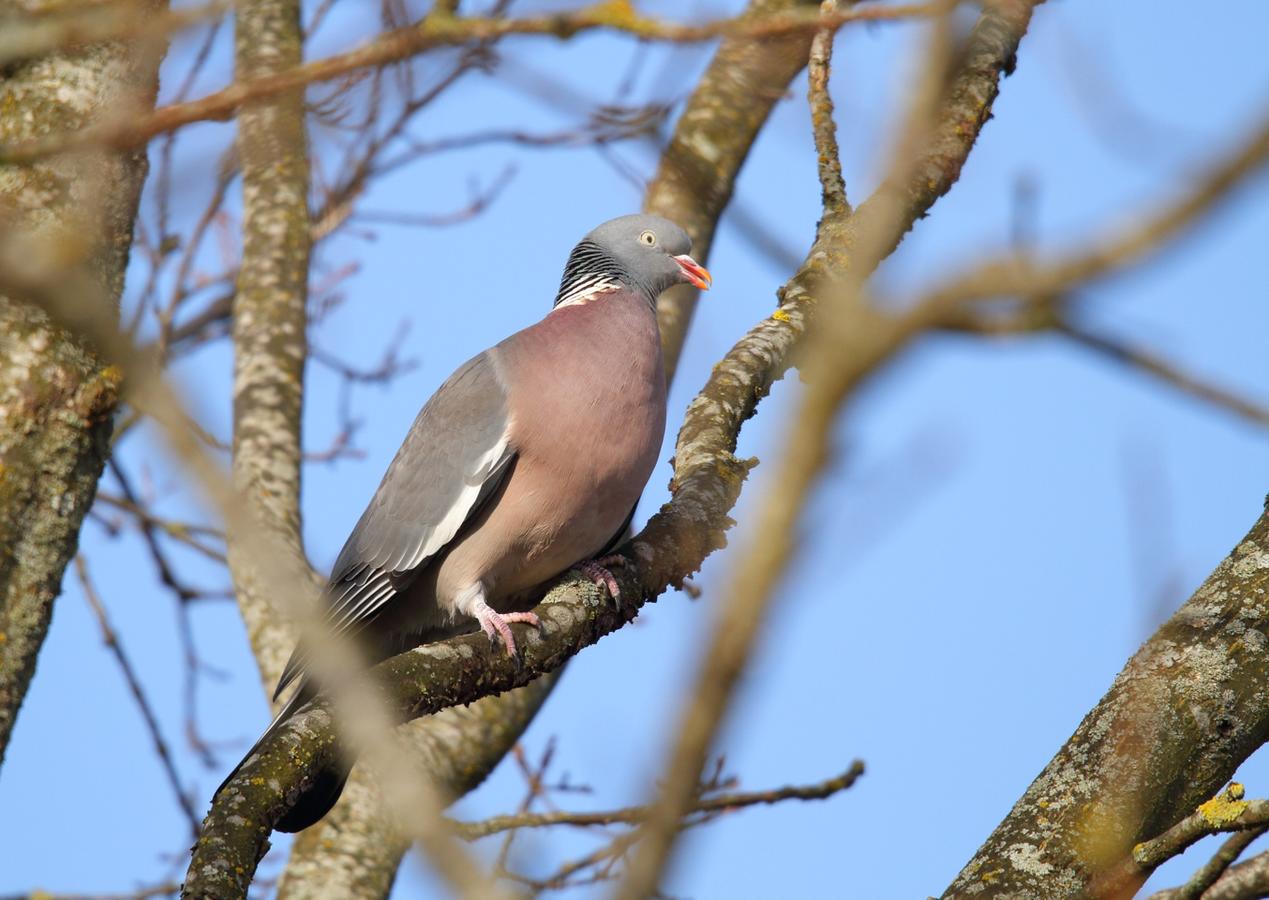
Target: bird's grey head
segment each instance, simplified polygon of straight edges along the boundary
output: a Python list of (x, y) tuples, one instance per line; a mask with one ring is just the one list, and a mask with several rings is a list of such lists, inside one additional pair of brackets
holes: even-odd
[(659, 293), (676, 284), (689, 283), (707, 290), (712, 280), (707, 270), (690, 257), (691, 239), (683, 229), (668, 219), (649, 214), (635, 214), (612, 219), (595, 228), (580, 241), (570, 255), (555, 303), (556, 307), (600, 297), (612, 288), (625, 287), (638, 291), (653, 305)]

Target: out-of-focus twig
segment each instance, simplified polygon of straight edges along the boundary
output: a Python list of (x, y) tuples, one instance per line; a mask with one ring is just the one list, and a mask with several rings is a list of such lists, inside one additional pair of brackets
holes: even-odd
[(160, 517), (147, 508), (124, 497), (117, 496), (105, 491), (97, 491), (96, 501), (115, 508), (136, 518), (143, 527), (151, 526), (161, 531), (167, 536), (193, 549), (215, 562), (225, 563), (224, 553), (198, 538), (209, 538), (218, 541), (223, 541), (223, 533), (218, 529), (209, 526), (193, 524)]
[(1269, 162), (1269, 118), (1265, 119), (1227, 154), (1194, 179), (1193, 188), (1138, 221), (1091, 240), (1082, 240), (1078, 246), (1047, 261), (1012, 255), (989, 260), (939, 286), (917, 302), (924, 305), (941, 304), (954, 322), (957, 310), (970, 300), (1017, 296), (1036, 303), (1048, 302), (1077, 285), (1087, 284), (1107, 276), (1161, 248), (1232, 195), (1232, 189)]
[(1260, 426), (1269, 426), (1269, 405), (1255, 402), (1228, 389), (1205, 381), (1186, 371), (1177, 364), (1152, 352), (1093, 331), (1068, 319), (1059, 319), (1055, 326), (1056, 330), (1081, 345), (1108, 359), (1153, 377), (1174, 389), (1191, 396), (1218, 409), (1222, 409)]
[[(359, 48), (272, 74), (236, 83), (198, 100), (167, 106), (146, 117), (112, 123), (70, 135), (60, 135), (16, 145), (0, 146), (0, 162), (18, 163), (85, 146), (130, 147), (193, 122), (226, 118), (245, 104), (299, 89), (309, 84), (335, 79), (357, 70), (386, 65), (434, 47), (489, 40), (511, 35), (546, 35), (564, 39), (593, 29), (617, 30), (645, 40), (700, 42), (728, 36), (771, 37), (816, 29), (824, 24), (818, 16), (803, 15), (794, 11), (764, 20), (742, 17), (698, 25), (670, 23), (637, 14), (627, 3), (600, 2), (579, 10), (526, 18), (427, 17), (416, 25), (392, 31)], [(949, 9), (948, 1), (919, 4), (863, 7), (836, 13), (836, 24), (852, 21), (897, 21), (929, 16)]]
[[(465, 840), (474, 840), (510, 830), (565, 825), (580, 827), (619, 824), (639, 824), (646, 820), (650, 809), (644, 805), (615, 810), (589, 813), (570, 812), (528, 813), (500, 816), (478, 822), (454, 823), (455, 832)], [(847, 770), (832, 778), (813, 784), (798, 786), (792, 785), (765, 791), (724, 793), (700, 798), (691, 806), (690, 813), (715, 813), (756, 805), (769, 805), (788, 800), (814, 800), (825, 799), (851, 787), (864, 772), (863, 762), (855, 761)]]
[(105, 644), (114, 657), (137, 704), (167, 779), (179, 806), (190, 828), (191, 837), (196, 840), (200, 832), (199, 818), (182, 784), (167, 743), (163, 737), (156, 716), (131, 662), (110, 622), (107, 612), (90, 577), (86, 561), (82, 555), (77, 555), (74, 560), (75, 570), (84, 595), (96, 618)]
[(6, 20), (0, 32), (0, 67), (99, 42), (120, 40), (141, 41), (165, 40), (177, 31), (224, 15), (233, 6), (229, 0), (217, 0), (189, 8), (155, 10), (151, 4), (140, 0), (125, 2), (88, 3), (51, 15), (32, 16), (28, 19)]

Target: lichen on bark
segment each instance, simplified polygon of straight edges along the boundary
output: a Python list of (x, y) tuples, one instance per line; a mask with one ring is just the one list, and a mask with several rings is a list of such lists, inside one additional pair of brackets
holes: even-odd
[[(51, 619), (52, 607), (107, 455), (120, 378), (118, 371), (103, 367), (83, 342), (54, 325), (26, 296), (0, 296), (0, 754), (2, 759)], [(83, 303), (119, 304), (139, 195), (147, 168), (144, 149), (121, 152), (90, 150), (21, 165), (0, 163), (0, 238), (10, 245), (5, 252), (26, 254), (45, 275), (73, 271), (87, 288)], [(0, 143), (9, 145), (71, 132), (154, 105), (160, 47), (110, 42), (14, 63), (0, 73)], [(0, 17), (10, 21), (44, 14), (55, 4), (6, 2), (0, 2)]]
[(1136, 844), (1159, 835), (1212, 796), (1269, 736), (1269, 573), (1269, 514), (1265, 514), (1190, 598), (1133, 656), (1104, 696), (949, 887), (944, 896), (1042, 896), (1046, 897), (1131, 896), (1150, 872), (1126, 865)]
[[(234, 394), (233, 479), (258, 525), (279, 535), (298, 561), (304, 560), (300, 527), (300, 496), (302, 464), (301, 425), (307, 341), (307, 289), (310, 249), (308, 197), (309, 173), (303, 90), (296, 90), (245, 105), (238, 115), (238, 145), (243, 187), (242, 258), (233, 302)], [(299, 0), (252, 0), (237, 5), (235, 20), (236, 79), (247, 80), (294, 67), (303, 60)], [(266, 692), (270, 696), (294, 643), (294, 637), (260, 587), (260, 575), (252, 569), (252, 554), (230, 533), (228, 547), (235, 592)]]

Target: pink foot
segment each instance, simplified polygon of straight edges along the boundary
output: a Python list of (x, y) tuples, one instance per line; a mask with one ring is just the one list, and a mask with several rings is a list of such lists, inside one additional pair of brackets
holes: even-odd
[(517, 657), (516, 646), (510, 625), (514, 623), (524, 623), (540, 629), (541, 625), (540, 618), (531, 612), (516, 612), (500, 614), (482, 603), (483, 609), (478, 610), (475, 616), (481, 628), (493, 643), (501, 640), (508, 657)]
[(577, 564), (574, 568), (585, 576), (597, 587), (605, 587), (616, 605), (620, 607), (621, 595), (619, 586), (609, 567), (623, 566), (627, 564), (626, 558), (618, 554), (614, 554), (595, 560), (590, 560)]

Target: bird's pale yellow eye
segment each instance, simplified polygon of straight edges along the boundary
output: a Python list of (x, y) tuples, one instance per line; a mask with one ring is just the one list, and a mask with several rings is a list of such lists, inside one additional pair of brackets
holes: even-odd
[(639, 239), (640, 241), (649, 246), (654, 246), (656, 243), (656, 236), (651, 230), (645, 230), (640, 234)]

